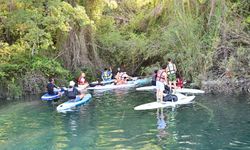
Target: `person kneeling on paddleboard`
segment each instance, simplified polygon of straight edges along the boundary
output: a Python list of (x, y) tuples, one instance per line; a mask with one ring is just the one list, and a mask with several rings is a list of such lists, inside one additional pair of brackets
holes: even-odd
[(163, 96), (163, 101), (165, 102), (169, 101), (176, 102), (178, 99), (179, 98), (175, 95), (173, 95), (171, 89), (170, 90), (169, 86), (165, 85), (165, 90), (162, 92), (164, 93)]
[(80, 91), (78, 91), (75, 87), (75, 82), (74, 81), (70, 81), (68, 90), (66, 91), (66, 95), (68, 98), (69, 99), (75, 99), (75, 101), (77, 101), (81, 100), (84, 96), (84, 94), (81, 94)]

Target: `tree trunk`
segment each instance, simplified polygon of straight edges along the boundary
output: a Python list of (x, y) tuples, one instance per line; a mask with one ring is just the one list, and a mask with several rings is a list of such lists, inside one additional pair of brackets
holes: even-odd
[(93, 37), (91, 33), (92, 32), (91, 27), (87, 27), (79, 29), (75, 28), (74, 28), (70, 31), (68, 36), (65, 41), (62, 41), (61, 50), (62, 48), (63, 53), (60, 58), (64, 61), (64, 66), (68, 69), (74, 71), (75, 71), (82, 68), (97, 68), (101, 67), (101, 62), (96, 52), (96, 49), (93, 43)]

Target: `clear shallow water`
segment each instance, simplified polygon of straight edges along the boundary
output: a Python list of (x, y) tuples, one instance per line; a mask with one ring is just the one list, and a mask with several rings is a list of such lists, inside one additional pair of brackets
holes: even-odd
[(150, 92), (120, 91), (110, 91), (112, 92), (93, 93), (93, 97), (89, 104), (75, 111), (64, 114), (56, 112), (56, 105), (46, 103), (39, 100), (39, 97), (30, 97), (17, 101), (10, 101), (1, 102), (0, 111), (0, 149), (12, 150), (23, 149), (58, 149), (89, 150), (102, 149), (106, 150), (115, 149), (141, 149), (145, 150), (170, 149), (183, 149), (187, 150), (192, 149), (202, 150), (221, 149), (250, 149), (250, 100), (249, 95), (241, 96), (214, 96), (210, 95), (196, 96), (194, 104), (184, 105), (174, 109), (168, 108), (156, 110), (138, 111), (134, 111), (133, 108), (138, 105), (149, 102), (154, 101), (154, 94)]

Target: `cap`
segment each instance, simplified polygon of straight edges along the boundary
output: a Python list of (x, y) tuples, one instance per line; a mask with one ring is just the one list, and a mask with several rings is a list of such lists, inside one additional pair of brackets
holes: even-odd
[(73, 86), (72, 87), (76, 84), (75, 83), (74, 81), (70, 81), (69, 86)]

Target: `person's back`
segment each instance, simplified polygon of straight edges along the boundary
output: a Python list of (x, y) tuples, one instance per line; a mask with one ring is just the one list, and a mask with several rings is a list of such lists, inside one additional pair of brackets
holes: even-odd
[(76, 99), (77, 95), (78, 95), (82, 94), (73, 86), (75, 86), (75, 82), (74, 81), (70, 81), (68, 90), (66, 92), (66, 96), (70, 99)]
[(79, 96), (80, 92), (74, 87), (70, 87), (66, 92), (66, 96), (70, 99), (75, 99), (78, 94)]

